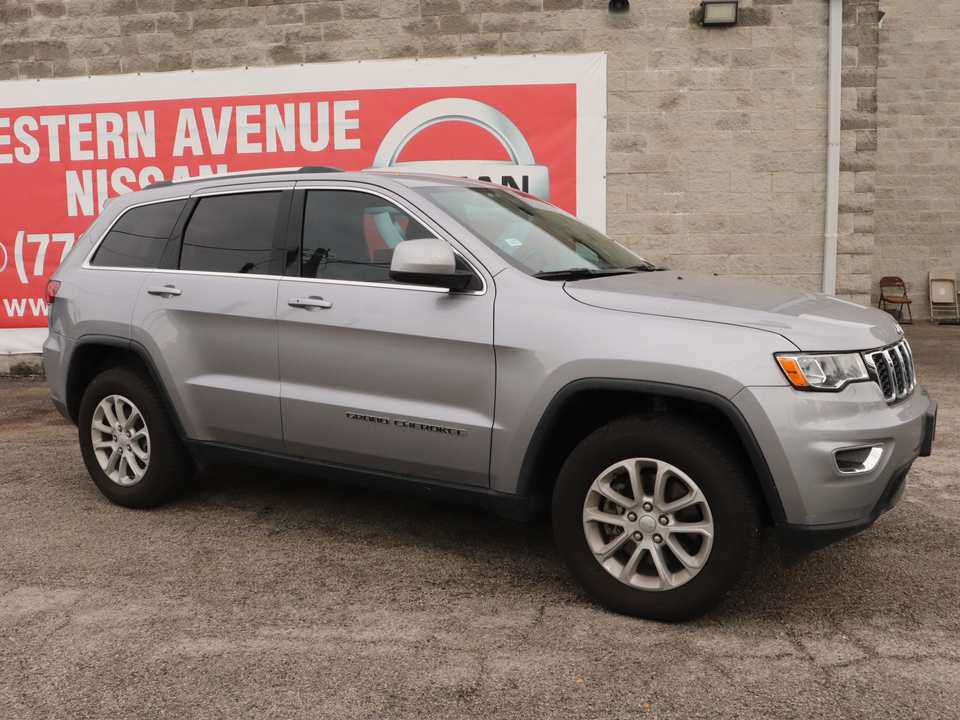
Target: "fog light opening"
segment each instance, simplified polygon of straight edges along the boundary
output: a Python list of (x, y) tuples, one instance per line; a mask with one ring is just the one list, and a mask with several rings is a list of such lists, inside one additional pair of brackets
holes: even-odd
[(856, 447), (838, 449), (833, 452), (835, 462), (838, 472), (845, 475), (862, 474), (869, 473), (877, 467), (883, 455), (883, 444), (876, 444)]

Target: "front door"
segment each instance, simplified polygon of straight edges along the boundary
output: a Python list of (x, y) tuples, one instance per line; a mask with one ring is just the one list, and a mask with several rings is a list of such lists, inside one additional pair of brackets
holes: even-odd
[(303, 213), (302, 248), (292, 276), (281, 279), (277, 301), (283, 430), (287, 453), (334, 463), (412, 476), (482, 486), (488, 485), (490, 442), (494, 408), (495, 364), (493, 345), (493, 287), (479, 278), (471, 290), (459, 293), (392, 282), (387, 275), (393, 248), (404, 240), (435, 236), (413, 213), (375, 193), (348, 189), (309, 190), (293, 207)]

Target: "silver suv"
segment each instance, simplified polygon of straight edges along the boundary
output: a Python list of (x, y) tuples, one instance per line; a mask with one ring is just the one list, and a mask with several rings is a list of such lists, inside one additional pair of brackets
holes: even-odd
[(51, 309), (44, 358), (54, 403), (78, 428), (83, 458), (95, 483), (112, 502), (131, 507), (150, 507), (173, 497), (197, 465), (237, 461), (479, 505), (520, 520), (550, 506), (557, 546), (574, 576), (604, 605), (619, 612), (668, 621), (693, 617), (709, 609), (735, 586), (756, 554), (764, 525), (775, 527), (784, 564), (865, 528), (899, 500), (912, 462), (932, 449), (937, 405), (916, 382), (913, 358), (899, 326), (886, 313), (797, 289), (664, 270), (537, 198), (497, 186), (443, 177), (306, 169), (162, 183), (112, 201), (79, 241), (47, 287)]

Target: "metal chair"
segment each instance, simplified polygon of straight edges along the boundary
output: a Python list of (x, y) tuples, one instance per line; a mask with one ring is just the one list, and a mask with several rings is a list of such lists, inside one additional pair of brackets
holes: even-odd
[(929, 293), (931, 318), (936, 319), (945, 318), (960, 319), (960, 311), (958, 311), (958, 300), (956, 284), (956, 275), (954, 270), (949, 268), (935, 268), (929, 272)]
[(904, 307), (908, 310), (909, 324), (913, 324), (911, 307), (912, 301), (908, 296), (905, 284), (901, 277), (893, 276), (885, 276), (880, 279), (880, 298), (878, 304), (878, 308), (887, 309), (887, 304), (891, 304), (898, 309), (898, 321), (902, 322), (902, 314)]

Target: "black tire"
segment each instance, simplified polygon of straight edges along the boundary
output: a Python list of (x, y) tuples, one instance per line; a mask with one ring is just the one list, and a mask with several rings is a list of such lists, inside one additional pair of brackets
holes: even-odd
[[(85, 390), (80, 407), (78, 421), (79, 441), (84, 462), (95, 484), (111, 502), (130, 508), (149, 508), (166, 502), (178, 493), (192, 473), (193, 466), (163, 401), (152, 382), (143, 370), (132, 367), (117, 367), (105, 371), (96, 377)], [(126, 416), (133, 418), (135, 412), (140, 417), (130, 429), (132, 440), (124, 440), (125, 431), (114, 435), (126, 449), (101, 448), (98, 454), (94, 447), (94, 417), (97, 413), (98, 428), (104, 427), (106, 422), (101, 402), (116, 413), (118, 407), (130, 409), (121, 400), (126, 401), (133, 410)], [(95, 432), (101, 441), (114, 442), (102, 429)], [(109, 458), (119, 457), (118, 464), (111, 465)], [(134, 451), (146, 455), (146, 460), (134, 455)], [(112, 479), (105, 470), (113, 471), (116, 479)], [(106, 469), (101, 464), (101, 458), (107, 462)], [(123, 458), (124, 453), (129, 454), (129, 461)], [(137, 469), (143, 474), (136, 478)]]
[[(688, 419), (667, 416), (623, 418), (602, 427), (579, 444), (566, 461), (556, 483), (552, 509), (555, 540), (566, 563), (581, 585), (604, 606), (616, 612), (658, 621), (673, 622), (696, 618), (720, 602), (737, 584), (757, 554), (761, 539), (761, 521), (758, 500), (737, 453), (728, 448), (719, 437)], [(605, 471), (625, 461), (639, 458), (651, 459), (661, 464), (633, 463), (644, 497), (651, 478), (661, 468), (674, 468), (662, 474), (675, 497), (706, 500), (671, 516), (659, 515), (656, 505), (649, 515), (633, 490), (623, 490), (636, 505), (637, 522), (619, 532), (616, 525), (584, 519), (587, 500), (599, 511), (628, 520), (631, 511), (624, 510), (593, 485), (603, 474), (608, 487), (630, 488), (629, 475), (624, 468), (604, 475)], [(691, 555), (703, 556), (700, 569), (689, 569), (672, 550), (678, 542)], [(712, 522), (712, 541), (697, 533), (683, 533), (684, 520), (702, 524)], [(604, 560), (614, 569), (607, 570), (590, 547), (591, 541), (600, 553), (619, 543), (620, 551)], [(684, 580), (667, 589), (642, 589), (634, 585), (663, 583), (662, 577)], [(676, 495), (690, 487), (682, 478), (684, 474), (702, 494)], [(626, 574), (631, 584), (614, 577), (613, 571)], [(637, 571), (631, 569), (634, 558), (640, 558)], [(665, 531), (661, 517), (669, 524)], [(661, 568), (679, 568), (673, 572)]]

